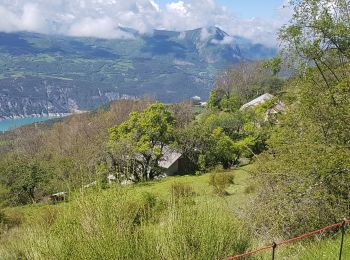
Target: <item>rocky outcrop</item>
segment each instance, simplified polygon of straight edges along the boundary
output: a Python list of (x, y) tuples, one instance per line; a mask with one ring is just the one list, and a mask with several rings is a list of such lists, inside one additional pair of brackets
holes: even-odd
[[(7, 119), (20, 118), (32, 116), (62, 116), (87, 110), (117, 99), (135, 98), (136, 97), (122, 95), (117, 92), (99, 90), (97, 95), (89, 95), (90, 91), (83, 91), (79, 93), (79, 87), (88, 85), (76, 82), (72, 86), (72, 82), (64, 80), (50, 80), (31, 77), (27, 78), (0, 80), (0, 119)], [(84, 101), (88, 102), (91, 98), (95, 100), (89, 104)]]

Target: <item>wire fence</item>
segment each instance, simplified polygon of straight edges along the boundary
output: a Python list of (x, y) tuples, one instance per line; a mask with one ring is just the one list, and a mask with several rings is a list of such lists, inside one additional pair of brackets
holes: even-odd
[(335, 229), (333, 228), (341, 227), (341, 240), (339, 254), (339, 260), (342, 260), (343, 248), (345, 232), (345, 224), (350, 223), (350, 219), (346, 219), (341, 222), (336, 223), (325, 227), (321, 229), (308, 233), (300, 235), (296, 237), (292, 238), (283, 241), (277, 242), (279, 243), (274, 242), (270, 245), (247, 252), (243, 254), (238, 255), (227, 258), (223, 260), (232, 260), (239, 259), (244, 257), (253, 255), (259, 252), (261, 252), (270, 249), (272, 250), (271, 254), (272, 256), (272, 260), (275, 260), (275, 257), (276, 249), (280, 246), (299, 240), (318, 234), (323, 233), (328, 230)]

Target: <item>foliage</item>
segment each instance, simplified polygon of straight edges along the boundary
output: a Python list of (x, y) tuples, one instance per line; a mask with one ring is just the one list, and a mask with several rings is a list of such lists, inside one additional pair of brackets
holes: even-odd
[[(45, 212), (43, 219), (20, 229), (18, 241), (15, 231), (1, 241), (0, 252), (9, 258), (42, 258), (105, 259), (216, 259), (246, 251), (250, 243), (249, 238), (271, 241), (276, 238), (291, 237), (334, 223), (349, 215), (350, 201), (350, 98), (348, 1), (314, 0), (290, 1), (295, 12), (291, 24), (283, 27), (280, 34), (287, 55), (299, 72), (287, 82), (278, 78), (282, 64), (281, 57), (265, 62), (244, 63), (218, 77), (209, 100), (209, 108), (194, 118), (186, 104), (168, 106), (156, 103), (144, 110), (149, 103), (128, 103), (112, 107), (109, 111), (98, 111), (96, 117), (74, 117), (67, 123), (59, 123), (47, 132), (34, 130), (19, 134), (2, 145), (0, 150), (12, 153), (1, 159), (2, 179), (15, 203), (24, 203), (39, 197), (56, 184), (63, 184), (65, 179), (77, 188), (80, 175), (86, 181), (99, 175), (103, 181), (108, 173), (117, 173), (118, 180), (151, 180), (160, 175), (159, 162), (167, 146), (175, 145), (204, 172), (216, 167), (229, 168), (239, 165), (241, 158), (254, 158), (256, 167), (252, 180), (245, 179), (246, 185), (237, 188), (238, 176), (228, 172), (217, 172), (207, 175), (191, 177), (192, 185), (184, 181), (176, 182), (172, 179), (101, 190), (97, 193), (85, 191), (72, 202), (59, 208), (60, 214)], [(283, 95), (256, 106), (240, 110), (243, 103), (265, 92), (279, 93), (284, 82)], [(280, 255), (321, 258), (320, 254), (301, 253), (285, 250)], [(272, 111), (281, 98), (285, 103), (285, 113)], [(225, 195), (234, 191), (230, 197), (214, 196), (208, 192), (208, 184), (212, 185), (216, 194)], [(249, 219), (249, 231), (246, 224), (237, 218)], [(107, 137), (111, 149), (105, 150)], [(53, 180), (46, 184), (48, 172)], [(196, 191), (193, 185), (201, 186), (201, 192)], [(334, 248), (332, 243), (324, 247)]]
[(301, 81), (294, 82), (299, 86), (298, 102), (294, 104), (275, 129), (268, 143), (270, 149), (260, 158), (260, 170), (256, 177), (259, 184), (259, 195), (256, 201), (263, 209), (253, 211), (253, 218), (257, 220), (260, 231), (264, 234), (286, 234), (290, 236), (305, 232), (307, 228), (299, 223), (308, 223), (308, 228), (314, 229), (337, 221), (348, 215), (349, 199), (349, 174), (350, 164), (348, 159), (350, 155), (348, 145), (350, 140), (349, 135), (349, 107), (349, 93), (337, 90), (337, 96), (346, 102), (336, 104), (337, 108), (333, 107), (331, 96), (322, 88), (315, 87), (306, 77)]
[(277, 56), (265, 62), (264, 67), (266, 68), (270, 68), (272, 72), (273, 77), (274, 76), (278, 75), (278, 74), (281, 70), (281, 66), (282, 60), (280, 56)]
[(202, 118), (194, 122), (187, 127), (179, 132), (178, 139), (181, 148), (192, 161), (198, 163), (199, 168), (204, 171), (211, 167), (220, 164), (227, 168), (228, 168), (237, 163), (240, 151), (236, 147), (234, 140), (225, 132), (223, 127), (235, 136), (233, 125), (239, 122), (239, 120), (231, 120), (225, 115), (209, 114), (202, 117)]
[(230, 112), (208, 111), (202, 114), (194, 121), (182, 129), (177, 130), (177, 140), (181, 150), (194, 162), (198, 164), (198, 170), (205, 171), (218, 165), (222, 165), (225, 169), (239, 164), (240, 158), (244, 157), (249, 158), (262, 152), (266, 147), (266, 140), (271, 127), (276, 121), (266, 120), (266, 112), (271, 106), (266, 105), (249, 110)]
[[(7, 188), (1, 185), (1, 201), (5, 200), (6, 204), (31, 203), (33, 199), (20, 199), (18, 191), (11, 191), (11, 187), (18, 184), (22, 177), (29, 181), (25, 176), (31, 176), (32, 165), (38, 166), (37, 177), (40, 185), (35, 189), (34, 201), (40, 200), (42, 196), (63, 191), (68, 192), (78, 189), (99, 179), (105, 183), (105, 179), (101, 176), (107, 174), (110, 157), (106, 148), (106, 142), (108, 138), (107, 129), (126, 120), (130, 112), (143, 110), (151, 104), (149, 100), (132, 101), (127, 100), (111, 103), (107, 108), (84, 114), (71, 116), (59, 121), (50, 122), (46, 124), (32, 125), (19, 128), (1, 135), (6, 142), (0, 151), (0, 178), (3, 183), (8, 183)], [(104, 171), (101, 167), (107, 167)]]
[(2, 226), (5, 222), (7, 220), (6, 217), (5, 212), (4, 214), (3, 210), (0, 210), (0, 226)]
[[(260, 169), (256, 176), (259, 192), (254, 204), (260, 204), (259, 209), (251, 212), (252, 218), (256, 219), (256, 229), (265, 236), (269, 235), (284, 234), (291, 236), (338, 221), (349, 214), (349, 195), (350, 151), (349, 147), (350, 139), (350, 111), (349, 52), (348, 33), (349, 29), (348, 18), (348, 1), (320, 1), (306, 0), (304, 1), (291, 1), (294, 11), (294, 15), (290, 25), (285, 26), (281, 31), (280, 37), (284, 41), (288, 54), (298, 57), (300, 75), (292, 81), (288, 87), (290, 98), (289, 110), (279, 122), (268, 142), (269, 150), (260, 157)], [(308, 223), (307, 227), (299, 223)]]
[(109, 174), (108, 168), (106, 164), (100, 164), (96, 166), (97, 180), (97, 184), (103, 189), (107, 188), (108, 182), (108, 172)]
[(219, 171), (220, 172), (214, 172), (210, 175), (209, 184), (214, 187), (214, 192), (219, 195), (224, 196), (224, 195), (228, 195), (228, 193), (226, 190), (230, 185), (234, 184), (234, 175), (231, 173)]
[(8, 195), (10, 198), (8, 202), (11, 204), (22, 204), (33, 203), (39, 200), (45, 191), (45, 183), (47, 183), (49, 178), (48, 172), (39, 163), (28, 158), (23, 158), (16, 156), (13, 158), (9, 158), (0, 165), (2, 174), (2, 181), (5, 186), (10, 190)]
[(242, 102), (241, 98), (237, 95), (230, 95), (230, 94), (222, 96), (218, 93), (217, 92), (219, 91), (211, 91), (208, 101), (208, 106), (211, 108), (216, 108), (223, 111), (228, 112), (233, 112), (238, 111), (242, 104)]
[(17, 213), (14, 213), (10, 214), (5, 212), (5, 210), (1, 209), (0, 210), (0, 236), (13, 228), (18, 227), (23, 223), (23, 216)]
[(214, 87), (210, 94), (208, 102), (209, 107), (228, 112), (235, 112), (245, 103), (259, 96), (268, 92), (275, 94), (281, 90), (284, 80), (278, 76), (281, 61), (279, 57), (265, 62), (259, 61), (255, 62), (241, 63), (233, 68), (221, 73), (216, 80)]
[(186, 102), (184, 102), (171, 104), (169, 108), (172, 112), (173, 114), (176, 119), (176, 123), (175, 127), (178, 128), (182, 128), (186, 126), (191, 122), (194, 120), (194, 116), (196, 112), (195, 109), (202, 109), (197, 107), (193, 107), (190, 101)]
[(225, 134), (222, 128), (218, 127), (220, 128), (215, 128), (211, 134), (210, 139), (211, 137), (212, 145), (213, 160), (217, 163), (221, 163), (225, 169), (226, 169), (235, 164), (237, 164), (238, 158), (239, 160), (238, 153), (239, 155), (238, 150), (234, 143), (230, 138), (230, 137)]
[[(295, 10), (290, 24), (283, 27), (280, 32), (280, 38), (283, 42), (285, 46), (285, 52), (297, 58), (295, 60), (305, 74), (310, 67), (310, 64), (313, 64), (318, 73), (313, 72), (307, 77), (315, 87), (322, 87), (321, 85), (327, 86), (327, 92), (331, 93), (334, 86), (338, 84), (348, 88), (348, 83), (346, 77), (346, 72), (348, 67), (350, 55), (349, 34), (350, 29), (348, 19), (349, 2), (345, 0), (336, 1), (328, 0), (317, 1), (311, 0), (306, 0), (302, 1), (291, 1), (291, 7)], [(335, 96), (332, 97), (336, 100)]]
[(193, 197), (195, 193), (192, 186), (186, 183), (174, 182), (171, 186), (170, 190), (171, 194), (171, 197), (173, 202), (177, 202), (182, 199), (187, 199)]
[(129, 119), (125, 122), (109, 129), (109, 142), (112, 148), (120, 140), (126, 141), (132, 148), (132, 158), (137, 165), (134, 168), (134, 181), (146, 180), (150, 180), (160, 175), (162, 171), (159, 166), (159, 163), (163, 156), (168, 145), (170, 145), (174, 138), (173, 134), (175, 122), (175, 119), (171, 113), (162, 103), (155, 103), (143, 112), (139, 113), (135, 112), (131, 113)]

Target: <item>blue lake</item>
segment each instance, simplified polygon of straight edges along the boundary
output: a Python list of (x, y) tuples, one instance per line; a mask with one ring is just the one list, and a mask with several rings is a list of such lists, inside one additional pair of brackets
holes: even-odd
[(58, 117), (30, 117), (26, 118), (12, 119), (1, 120), (0, 123), (0, 132), (4, 132), (21, 126), (27, 125), (38, 122), (42, 122), (46, 121), (50, 119), (56, 118)]

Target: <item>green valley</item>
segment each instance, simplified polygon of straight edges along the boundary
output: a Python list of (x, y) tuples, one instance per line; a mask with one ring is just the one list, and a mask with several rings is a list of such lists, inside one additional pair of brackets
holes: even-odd
[[(196, 95), (207, 98), (215, 77), (220, 70), (227, 68), (244, 60), (262, 59), (271, 57), (276, 53), (275, 49), (252, 43), (247, 40), (237, 37), (232, 43), (224, 44), (219, 43), (228, 35), (218, 28), (212, 27), (183, 32), (161, 31), (154, 31), (153, 35), (142, 35), (128, 29), (123, 29), (133, 34), (133, 38), (127, 39), (114, 39), (110, 40), (89, 38), (78, 38), (63, 36), (46, 35), (31, 33), (0, 33), (0, 118), (11, 118), (17, 116), (29, 116), (33, 114), (66, 113), (76, 110), (90, 110), (114, 100), (121, 99), (134, 99), (146, 96), (151, 96), (163, 102), (171, 102), (184, 100)], [(208, 35), (206, 39), (201, 38), (202, 30), (208, 30)]]

